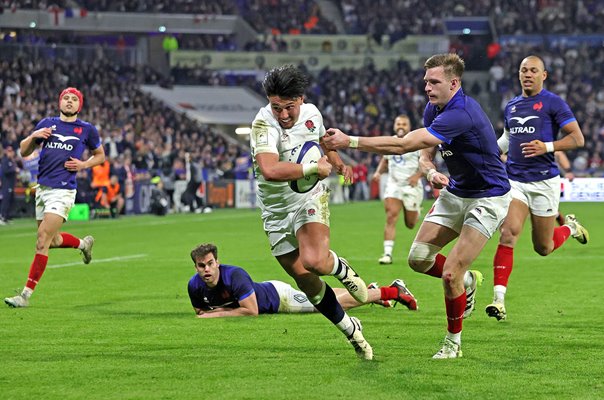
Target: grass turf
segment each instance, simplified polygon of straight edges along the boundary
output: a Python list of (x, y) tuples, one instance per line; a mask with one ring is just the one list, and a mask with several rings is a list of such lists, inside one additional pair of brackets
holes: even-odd
[[(415, 273), (406, 266), (406, 256), (415, 232), (406, 230), (400, 220), (393, 266), (379, 266), (376, 259), (381, 255), (384, 215), (382, 204), (376, 201), (332, 206), (332, 248), (351, 262), (364, 279), (386, 285), (396, 278), (403, 278), (418, 299), (420, 310), (413, 313), (399, 306), (393, 310), (371, 305), (349, 311), (363, 321), (365, 336), (374, 348), (375, 362), (359, 361), (345, 338), (320, 315), (264, 315), (257, 318), (195, 319), (186, 292), (186, 283), (194, 271), (188, 252), (198, 243), (210, 241), (219, 245), (219, 259), (224, 263), (244, 266), (256, 281), (276, 279), (294, 283), (271, 257), (257, 210), (223, 210), (201, 215), (142, 216), (89, 222), (68, 222), (64, 230), (79, 236), (93, 234), (96, 239), (92, 264), (84, 266), (76, 249), (52, 249), (48, 267), (27, 309), (0, 308), (0, 398), (87, 399), (179, 399), (189, 397), (207, 399), (333, 399), (342, 398), (403, 399), (495, 398), (516, 399), (601, 399), (604, 350), (602, 338), (603, 313), (601, 296), (604, 273), (602, 262), (604, 229), (599, 223), (604, 215), (602, 204), (562, 203), (563, 212), (574, 212), (591, 232), (591, 242), (584, 247), (572, 239), (552, 255), (542, 258), (532, 251), (529, 222), (515, 252), (515, 267), (507, 297), (508, 321), (498, 323), (483, 312), (492, 295), (492, 261), (497, 238), (491, 240), (473, 267), (485, 273), (485, 284), (479, 289), (475, 314), (464, 322), (463, 344), (464, 358), (456, 360), (431, 360), (445, 334), (446, 324), (441, 283), (435, 279)], [(35, 241), (35, 221), (18, 219), (13, 225), (0, 228), (0, 296), (9, 296), (25, 283)], [(334, 286), (339, 286), (331, 276), (327, 279)]]

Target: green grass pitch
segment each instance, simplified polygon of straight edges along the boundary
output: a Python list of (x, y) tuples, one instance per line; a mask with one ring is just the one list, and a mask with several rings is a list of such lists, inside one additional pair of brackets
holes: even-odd
[[(446, 332), (442, 287), (439, 280), (415, 273), (406, 266), (406, 256), (416, 230), (408, 231), (400, 220), (393, 266), (379, 266), (376, 259), (381, 255), (384, 217), (382, 203), (376, 201), (332, 206), (332, 248), (351, 262), (364, 279), (386, 285), (396, 278), (403, 278), (419, 300), (419, 312), (368, 306), (349, 311), (363, 321), (365, 336), (374, 348), (375, 362), (359, 361), (341, 333), (319, 315), (265, 315), (255, 318), (196, 320), (186, 294), (186, 283), (195, 271), (188, 253), (198, 243), (210, 241), (219, 245), (219, 259), (224, 263), (244, 266), (255, 280), (278, 279), (293, 283), (270, 254), (257, 210), (217, 210), (213, 214), (127, 217), (116, 220), (66, 223), (64, 230), (80, 236), (92, 234), (96, 239), (92, 264), (84, 266), (77, 250), (51, 249), (49, 265), (27, 309), (0, 308), (0, 399), (356, 399), (595, 399), (604, 397), (603, 283), (604, 279), (604, 206), (600, 204), (562, 203), (562, 212), (574, 212), (591, 232), (591, 242), (584, 247), (572, 239), (548, 258), (532, 252), (529, 222), (516, 249), (514, 269), (507, 298), (508, 320), (501, 323), (487, 317), (483, 310), (492, 297), (492, 263), (497, 237), (491, 240), (473, 267), (484, 272), (485, 282), (478, 291), (476, 312), (464, 322), (463, 341), (464, 358), (455, 360), (431, 360)], [(10, 296), (25, 283), (35, 244), (35, 220), (17, 220), (12, 226), (0, 227), (0, 297)], [(328, 282), (338, 285), (330, 276)]]

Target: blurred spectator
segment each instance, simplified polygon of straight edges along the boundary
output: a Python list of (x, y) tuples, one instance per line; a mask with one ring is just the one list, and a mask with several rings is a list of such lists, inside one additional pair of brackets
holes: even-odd
[(11, 145), (6, 145), (3, 150), (0, 161), (0, 192), (2, 196), (0, 204), (0, 225), (6, 225), (10, 220), (11, 215), (10, 214), (11, 206), (14, 199), (14, 191), (16, 183), (17, 173), (19, 168), (15, 150)]
[(151, 213), (159, 216), (163, 216), (167, 214), (169, 210), (170, 203), (169, 198), (167, 194), (163, 189), (163, 183), (160, 177), (154, 177), (150, 180), (153, 185), (151, 191), (150, 207)]

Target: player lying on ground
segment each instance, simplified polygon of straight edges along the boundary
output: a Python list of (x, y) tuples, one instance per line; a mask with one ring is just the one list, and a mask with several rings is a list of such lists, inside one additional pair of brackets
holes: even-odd
[[(255, 316), (259, 314), (282, 313), (296, 313), (317, 312), (304, 293), (295, 289), (287, 283), (275, 280), (263, 282), (254, 282), (250, 276), (243, 268), (219, 263), (217, 247), (213, 244), (208, 243), (197, 246), (190, 254), (197, 272), (188, 282), (188, 292), (193, 308), (199, 318), (231, 317), (238, 316)], [(417, 310), (417, 303), (415, 297), (406, 287), (402, 280), (396, 279), (390, 286), (378, 288), (374, 283), (369, 285), (367, 303), (361, 303), (354, 299), (345, 289), (334, 288), (337, 299), (344, 309), (348, 309), (371, 303), (379, 304), (385, 307), (391, 307), (393, 302), (402, 304), (411, 310)]]

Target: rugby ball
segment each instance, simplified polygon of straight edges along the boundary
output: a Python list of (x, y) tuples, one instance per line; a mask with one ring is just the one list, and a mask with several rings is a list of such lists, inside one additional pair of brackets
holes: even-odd
[[(297, 146), (291, 150), (289, 157), (289, 162), (301, 164), (310, 163), (317, 163), (322, 156), (321, 148), (317, 142), (309, 141)], [(315, 187), (319, 180), (319, 176), (316, 174), (301, 178), (290, 182), (290, 186), (293, 191), (299, 193), (306, 193)]]

